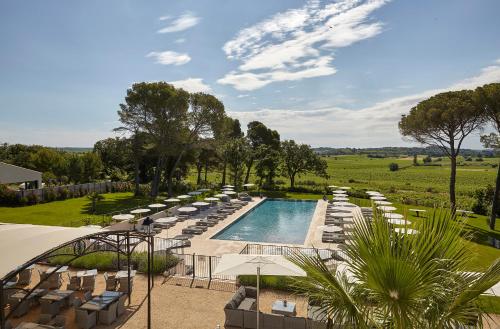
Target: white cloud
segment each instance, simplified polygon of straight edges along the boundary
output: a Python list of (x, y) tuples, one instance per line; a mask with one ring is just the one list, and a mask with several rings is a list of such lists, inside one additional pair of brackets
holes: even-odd
[(184, 38), (178, 38), (180, 39), (176, 39), (174, 42), (178, 44), (180, 44), (186, 42), (186, 39)]
[[(359, 147), (370, 147), (408, 145), (402, 139), (398, 129), (398, 123), (402, 114), (408, 113), (411, 108), (422, 100), (438, 93), (451, 90), (472, 89), (478, 86), (494, 82), (500, 82), (500, 62), (495, 62), (495, 64), (482, 69), (478, 75), (455, 83), (446, 88), (429, 90), (419, 93), (391, 99), (381, 102), (369, 107), (353, 110), (336, 107), (317, 108), (313, 110), (299, 111), (280, 109), (266, 109), (250, 112), (231, 112), (230, 115), (240, 120), (244, 127), (249, 121), (258, 120), (279, 131), (283, 138), (292, 138), (316, 146)], [(467, 147), (480, 147), (479, 138), (473, 136), (467, 140)]]
[(158, 18), (160, 21), (165, 21), (171, 19), (171, 16), (169, 15), (164, 15), (166, 16), (162, 16)]
[[(171, 21), (169, 25), (157, 31), (159, 33), (165, 33), (180, 32), (195, 26), (200, 22), (200, 18), (189, 12), (187, 12), (172, 21)], [(164, 16), (159, 18), (162, 21), (170, 20), (170, 16)]]
[(181, 88), (189, 92), (201, 92), (208, 93), (212, 91), (211, 87), (209, 85), (205, 84), (201, 78), (190, 78), (182, 80), (168, 82), (178, 88)]
[(161, 52), (151, 52), (145, 56), (147, 57), (151, 57), (155, 59), (157, 64), (168, 65), (177, 65), (175, 66), (182, 65), (188, 63), (191, 59), (189, 55), (188, 54), (173, 52), (175, 51), (165, 51)]
[(241, 61), (241, 65), (218, 80), (218, 83), (230, 85), (239, 90), (253, 90), (261, 88), (275, 81), (291, 81), (335, 74), (336, 70), (332, 64), (334, 59), (332, 52), (336, 49), (348, 46), (356, 42), (376, 36), (382, 31), (382, 23), (369, 21), (370, 15), (377, 9), (386, 4), (389, 0), (341, 0), (337, 2), (323, 5), (317, 0), (310, 0), (301, 8), (288, 10), (277, 14), (239, 32), (236, 37), (225, 44), (223, 49), (229, 59)]
[(237, 95), (237, 98), (244, 98), (249, 96), (249, 94), (241, 94)]

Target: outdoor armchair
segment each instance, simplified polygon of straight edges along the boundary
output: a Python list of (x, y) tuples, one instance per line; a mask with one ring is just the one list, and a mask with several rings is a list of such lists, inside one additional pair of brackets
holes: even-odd
[(89, 329), (97, 325), (97, 312), (92, 312), (88, 313), (87, 311), (81, 309), (77, 309), (76, 312), (76, 317), (77, 327), (80, 329)]
[(126, 311), (125, 303), (127, 298), (127, 295), (123, 294), (119, 299), (117, 303), (117, 317), (118, 317), (125, 313)]
[(117, 302), (114, 302), (109, 306), (107, 310), (103, 310), (99, 311), (99, 323), (109, 325), (116, 320), (117, 314)]
[(53, 316), (59, 314), (61, 306), (61, 303), (56, 301), (52, 302), (41, 299), (40, 301), (41, 307), (41, 313), (45, 314), (49, 314)]
[(87, 276), (83, 277), (82, 287), (81, 287), (83, 291), (88, 291), (92, 292), (95, 288), (95, 277), (93, 276)]
[(67, 290), (73, 290), (75, 291), (80, 290), (81, 286), (81, 278), (76, 276), (70, 276), (69, 279), (69, 283), (67, 286)]
[(23, 286), (29, 285), (31, 282), (32, 269), (28, 269), (30, 268), (26, 269), (25, 269), (20, 272), (17, 284)]

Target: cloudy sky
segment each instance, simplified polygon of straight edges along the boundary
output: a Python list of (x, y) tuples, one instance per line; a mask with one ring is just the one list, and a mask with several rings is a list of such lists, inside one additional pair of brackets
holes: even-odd
[[(167, 81), (188, 90), (213, 93), (223, 101), (230, 115), (240, 119), (244, 125), (253, 120), (258, 120), (279, 131), (283, 138), (290, 138), (316, 146), (349, 147), (368, 147), (410, 145), (399, 136), (397, 125), (398, 119), (420, 100), (445, 90), (470, 88), (487, 83), (500, 81), (500, 1), (496, 0), (339, 0), (335, 1), (261, 0), (162, 0), (10, 1), (0, 1), (0, 142), (38, 144), (57, 146), (92, 146), (95, 141), (113, 135), (111, 130), (118, 125), (116, 112), (129, 86), (136, 81)], [(480, 147), (478, 134), (467, 139), (466, 147)]]

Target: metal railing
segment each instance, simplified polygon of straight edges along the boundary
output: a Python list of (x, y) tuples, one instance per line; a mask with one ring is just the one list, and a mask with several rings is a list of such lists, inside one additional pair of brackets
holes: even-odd
[(241, 250), (240, 254), (268, 255), (274, 255), (291, 256), (295, 254), (300, 253), (311, 256), (317, 255), (318, 254), (322, 259), (327, 260), (339, 261), (345, 259), (342, 256), (342, 251), (339, 250), (323, 249), (303, 247), (295, 247), (276, 245), (252, 244), (248, 244)]
[(180, 260), (175, 267), (171, 268), (167, 273), (172, 276), (187, 278), (191, 279), (190, 286), (192, 286), (195, 280), (205, 280), (209, 282), (207, 288), (210, 288), (212, 281), (217, 280), (215, 281), (236, 282), (236, 276), (214, 274), (214, 271), (220, 261), (220, 256), (212, 256), (192, 254), (176, 253), (175, 250), (172, 254)]

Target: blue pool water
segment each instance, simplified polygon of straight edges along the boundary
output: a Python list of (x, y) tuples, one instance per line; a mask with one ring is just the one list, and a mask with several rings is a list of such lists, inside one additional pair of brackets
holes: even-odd
[(286, 200), (268, 199), (263, 202), (242, 216), (230, 225), (212, 237), (212, 239), (260, 242), (286, 243), (303, 244), (308, 231), (311, 220), (316, 207), (317, 201), (301, 200)]

